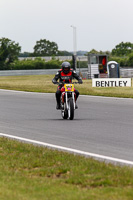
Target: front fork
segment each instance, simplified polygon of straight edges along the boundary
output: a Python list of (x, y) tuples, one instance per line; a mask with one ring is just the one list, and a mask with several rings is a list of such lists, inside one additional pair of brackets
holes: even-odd
[[(68, 111), (69, 109), (68, 101), (69, 101), (68, 97), (68, 93), (66, 91), (65, 95), (66, 99), (66, 107)], [(73, 98), (74, 110), (75, 108), (75, 95), (73, 91), (72, 94), (72, 100)]]

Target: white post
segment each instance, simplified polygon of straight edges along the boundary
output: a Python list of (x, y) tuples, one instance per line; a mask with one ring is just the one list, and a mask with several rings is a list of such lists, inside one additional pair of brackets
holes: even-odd
[[(77, 38), (76, 27), (72, 25), (71, 26), (73, 29), (73, 53), (76, 59), (77, 53)], [(76, 60), (76, 68), (77, 66), (77, 58)]]
[(73, 29), (73, 52), (75, 56), (77, 53), (77, 41), (76, 28), (75, 26), (71, 25), (71, 26)]

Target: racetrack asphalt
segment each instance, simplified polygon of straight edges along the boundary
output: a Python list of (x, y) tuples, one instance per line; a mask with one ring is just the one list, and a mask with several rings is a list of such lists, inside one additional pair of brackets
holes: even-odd
[(102, 97), (84, 96), (80, 96), (78, 100), (78, 105), (79, 109), (75, 111), (75, 116), (74, 120), (63, 120), (60, 112), (55, 109), (56, 105), (55, 98), (55, 94), (49, 94), (25, 92), (14, 91), (4, 90), (0, 90), (0, 133), (2, 133), (25, 138), (47, 143), (92, 153), (130, 161), (133, 161), (133, 99), (115, 98)]

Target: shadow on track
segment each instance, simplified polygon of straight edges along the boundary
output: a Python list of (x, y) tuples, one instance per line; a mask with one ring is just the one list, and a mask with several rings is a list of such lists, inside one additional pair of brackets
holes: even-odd
[(74, 120), (64, 119), (61, 118), (59, 119), (60, 118), (56, 119), (48, 118), (50, 119), (36, 119), (38, 120), (51, 121), (70, 121), (68, 122), (72, 121), (70, 122), (79, 121), (93, 121), (98, 119), (94, 118), (96, 119), (89, 118), (75, 119)]

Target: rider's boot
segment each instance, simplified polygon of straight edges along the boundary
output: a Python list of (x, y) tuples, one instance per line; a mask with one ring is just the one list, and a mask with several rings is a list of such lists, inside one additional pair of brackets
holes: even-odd
[(58, 110), (60, 110), (60, 105), (58, 103), (56, 106), (57, 111)]
[(76, 93), (75, 105), (75, 109), (78, 109), (77, 102), (78, 97), (79, 95), (79, 91), (77, 95)]
[(78, 109), (77, 103), (75, 103), (75, 109)]
[(62, 109), (60, 107), (60, 96), (56, 91), (56, 103), (57, 101), (56, 109), (58, 110)]
[(58, 99), (56, 99), (57, 101), (56, 109), (59, 110), (61, 109), (60, 100)]
[(56, 108), (58, 111), (60, 108), (60, 103), (57, 103)]

